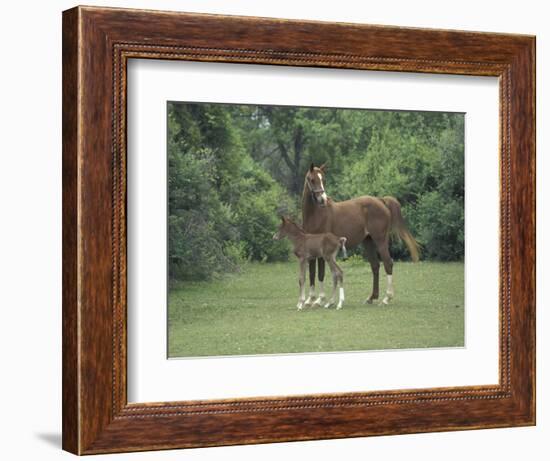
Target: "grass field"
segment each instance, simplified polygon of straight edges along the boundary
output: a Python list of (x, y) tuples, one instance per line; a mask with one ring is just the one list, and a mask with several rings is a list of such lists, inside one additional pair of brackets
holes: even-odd
[[(394, 266), (395, 297), (389, 306), (363, 303), (371, 291), (372, 277), (367, 263), (352, 259), (339, 263), (344, 271), (346, 302), (342, 310), (314, 308), (297, 311), (298, 287), (297, 278), (298, 266), (296, 262), (268, 264), (253, 263), (246, 266), (242, 272), (214, 282), (190, 282), (172, 288), (169, 293), (168, 348), (170, 357), (265, 354), (438, 347), (464, 346), (464, 263), (438, 263), (430, 262), (410, 263), (396, 262)], [(381, 268), (381, 299), (385, 290), (385, 274)], [(327, 268), (326, 286), (331, 285), (330, 273)]]

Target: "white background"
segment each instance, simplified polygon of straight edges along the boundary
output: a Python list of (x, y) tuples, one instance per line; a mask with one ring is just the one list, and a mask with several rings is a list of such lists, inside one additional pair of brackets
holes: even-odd
[[(481, 77), (268, 66), (166, 61), (134, 60), (128, 67), (128, 263), (128, 400), (140, 402), (362, 391), (498, 384), (498, 290), (499, 128), (498, 78)], [(341, 353), (277, 355), (244, 357), (195, 358), (191, 360), (166, 360), (166, 287), (167, 267), (166, 190), (166, 100), (239, 103), (416, 110), (425, 109), (465, 113), (466, 253), (466, 348)], [(481, 195), (491, 210), (477, 206)], [(406, 296), (399, 289), (399, 274), (396, 270), (397, 296)]]
[[(0, 224), (0, 343), (2, 354), (2, 376), (0, 387), (3, 400), (0, 432), (2, 436), (1, 456), (6, 459), (69, 459), (70, 455), (60, 451), (61, 399), (61, 11), (75, 4), (68, 1), (6, 2), (2, 9), (0, 30), (3, 55), (0, 91), (1, 130), (0, 143), (0, 190), (2, 217)], [(464, 0), (460, 2), (416, 1), (357, 2), (352, 0), (303, 2), (281, 0), (265, 2), (239, 0), (225, 1), (111, 1), (109, 5), (133, 7), (368, 23), (537, 34), (538, 176), (538, 329), (538, 423), (537, 427), (278, 444), (117, 455), (117, 459), (143, 459), (244, 460), (294, 458), (331, 459), (356, 459), (461, 460), (484, 457), (501, 460), (546, 459), (550, 434), (550, 412), (548, 394), (550, 387), (548, 368), (550, 326), (545, 310), (549, 294), (543, 283), (550, 255), (541, 235), (550, 233), (548, 218), (542, 212), (549, 199), (550, 185), (541, 183), (549, 164), (541, 154), (549, 149), (549, 136), (542, 128), (550, 124), (549, 108), (550, 98), (545, 83), (550, 77), (550, 34), (545, 2), (525, 0), (520, 3), (500, 1), (482, 2)], [(102, 4), (91, 0), (87, 4)]]

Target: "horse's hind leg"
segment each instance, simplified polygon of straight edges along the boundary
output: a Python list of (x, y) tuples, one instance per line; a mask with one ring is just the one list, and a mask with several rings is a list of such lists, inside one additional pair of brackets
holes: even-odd
[(305, 276), (306, 264), (306, 260), (304, 259), (305, 260), (300, 260), (300, 264), (299, 283), (300, 293), (299, 300), (297, 306), (298, 310), (300, 310), (304, 307), (305, 297)]
[(387, 275), (387, 284), (385, 297), (383, 299), (382, 304), (388, 304), (390, 300), (394, 297), (393, 276), (393, 261), (389, 252), (389, 241), (388, 237), (383, 239), (379, 239), (375, 241), (379, 253), (384, 265), (385, 271)]
[(335, 263), (334, 262), (335, 268), (337, 271), (337, 277), (339, 285), (339, 300), (337, 306), (337, 310), (341, 309), (343, 307), (344, 299), (345, 299), (343, 283), (343, 272), (341, 268)]
[(338, 284), (338, 268), (335, 262), (334, 257), (328, 261), (329, 263), (333, 281), (333, 287), (330, 299), (329, 300), (323, 307), (328, 308), (335, 304), (336, 293)]
[(372, 304), (374, 300), (378, 299), (379, 295), (379, 277), (380, 261), (378, 256), (376, 244), (371, 237), (367, 237), (364, 242), (365, 254), (371, 266), (373, 277), (373, 285), (372, 292), (365, 302), (369, 304)]
[(322, 304), (325, 299), (324, 285), (325, 269), (325, 262), (324, 258), (319, 258), (317, 259), (318, 263), (318, 267), (319, 271), (318, 270), (319, 286), (319, 294), (315, 302), (314, 301), (314, 305), (322, 305)]
[(316, 263), (315, 259), (313, 259), (309, 261), (309, 279), (310, 283), (309, 292), (307, 299), (305, 301), (304, 306), (308, 306), (312, 304), (315, 297), (315, 287)]

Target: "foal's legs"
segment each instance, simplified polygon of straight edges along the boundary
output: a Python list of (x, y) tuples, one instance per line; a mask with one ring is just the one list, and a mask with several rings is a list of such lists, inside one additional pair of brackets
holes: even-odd
[(315, 297), (315, 285), (316, 265), (316, 261), (317, 260), (313, 259), (309, 261), (309, 282), (310, 282), (308, 298), (305, 301), (304, 306), (308, 306), (312, 304)]
[(339, 289), (339, 300), (337, 306), (337, 310), (341, 309), (343, 306), (344, 301), (345, 297), (344, 295), (343, 278), (343, 272), (339, 266), (334, 262), (335, 267), (337, 271), (337, 275), (340, 286)]
[(372, 304), (374, 300), (378, 299), (379, 295), (379, 276), (380, 262), (379, 257), (377, 251), (377, 246), (373, 240), (370, 236), (365, 239), (364, 243), (365, 251), (366, 256), (370, 264), (373, 275), (373, 285), (372, 292), (365, 302), (369, 304)]
[(333, 281), (333, 288), (330, 300), (325, 304), (325, 308), (328, 308), (335, 303), (336, 291), (339, 283), (340, 285), (339, 296), (339, 300), (337, 305), (337, 309), (341, 309), (343, 305), (344, 300), (343, 277), (343, 272), (340, 267), (335, 263), (335, 254), (328, 262), (331, 270)]
[(393, 279), (393, 261), (390, 255), (389, 250), (389, 239), (387, 236), (386, 238), (380, 239), (375, 240), (376, 245), (381, 258), (383, 262), (385, 271), (387, 275), (387, 284), (385, 297), (383, 299), (382, 303), (387, 305), (394, 296)]
[(299, 281), (300, 295), (299, 300), (297, 306), (298, 310), (300, 310), (304, 307), (305, 299), (305, 279), (306, 261), (305, 259), (301, 259), (299, 263), (299, 267), (300, 271), (299, 276)]
[[(319, 284), (319, 295), (313, 305), (321, 305), (325, 299), (324, 285), (325, 267), (325, 262), (324, 258), (317, 258), (319, 273), (318, 271)], [(312, 261), (315, 263), (315, 260)]]
[(336, 264), (329, 260), (329, 264), (332, 276), (333, 284), (333, 286), (331, 296), (324, 306), (326, 308), (328, 308), (335, 304), (335, 300), (338, 281), (338, 276), (334, 266)]

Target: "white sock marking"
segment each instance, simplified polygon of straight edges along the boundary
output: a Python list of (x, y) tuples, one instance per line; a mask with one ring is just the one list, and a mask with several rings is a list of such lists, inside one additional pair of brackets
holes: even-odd
[(392, 298), (394, 294), (393, 279), (392, 281), (393, 276), (391, 275), (387, 275), (387, 288), (386, 293), (388, 297)]
[(345, 288), (341, 287), (339, 289), (339, 299), (337, 307), (337, 309), (341, 309), (343, 305), (345, 297), (344, 296), (344, 289)]
[(319, 295), (316, 300), (315, 299), (314, 305), (321, 305), (324, 300), (325, 296), (324, 289), (324, 284), (323, 282), (319, 282)]
[(309, 293), (307, 298), (304, 304), (307, 306), (307, 305), (311, 305), (315, 296), (314, 290), (314, 286), (312, 285), (310, 285), (309, 289)]
[(386, 294), (382, 300), (382, 304), (387, 305), (394, 295), (394, 291), (393, 284), (392, 275), (387, 275), (387, 283)]

